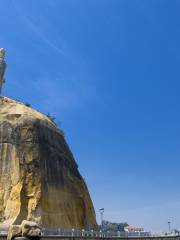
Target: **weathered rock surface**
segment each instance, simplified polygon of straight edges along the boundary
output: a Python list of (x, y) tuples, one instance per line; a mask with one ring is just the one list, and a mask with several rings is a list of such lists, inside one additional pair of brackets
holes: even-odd
[(34, 239), (39, 240), (41, 236), (41, 229), (38, 225), (37, 223), (25, 220), (23, 221), (22, 221), (21, 225), (11, 225), (9, 228), (8, 234), (7, 236), (7, 240), (11, 240), (17, 238), (15, 239), (20, 239), (20, 240), (24, 239), (28, 240), (29, 239)]
[(22, 220), (26, 219), (37, 223), (44, 227), (53, 228), (59, 227), (62, 228), (91, 228), (96, 227), (95, 212), (85, 183), (78, 170), (77, 165), (63, 135), (49, 118), (42, 114), (18, 102), (1, 96), (0, 101), (0, 223), (4, 225), (17, 224), (21, 224)]

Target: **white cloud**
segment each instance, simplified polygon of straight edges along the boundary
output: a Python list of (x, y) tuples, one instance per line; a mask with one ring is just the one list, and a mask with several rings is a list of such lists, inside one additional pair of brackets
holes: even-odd
[[(28, 28), (40, 39), (48, 45), (46, 46), (48, 46), (54, 50), (58, 53), (65, 56), (62, 45), (61, 47), (60, 47), (52, 41), (52, 39), (50, 40), (48, 35), (44, 33), (40, 27), (39, 28), (38, 24), (35, 24), (31, 18), (26, 14), (25, 10), (23, 10), (19, 7), (18, 3), (13, 0), (12, 1), (12, 5), (13, 3), (14, 8), (17, 12), (18, 16), (23, 19), (22, 24), (23, 22), (26, 26)], [(58, 36), (58, 40), (60, 37), (61, 36)], [(62, 44), (62, 40), (61, 38), (61, 42)]]

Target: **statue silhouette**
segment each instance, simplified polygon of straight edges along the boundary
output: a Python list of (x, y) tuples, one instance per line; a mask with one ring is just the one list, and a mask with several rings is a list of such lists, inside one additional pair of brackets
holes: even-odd
[(2, 87), (5, 81), (4, 77), (5, 69), (6, 71), (6, 66), (7, 66), (4, 60), (5, 56), (5, 50), (2, 48), (0, 48), (0, 96), (2, 92)]

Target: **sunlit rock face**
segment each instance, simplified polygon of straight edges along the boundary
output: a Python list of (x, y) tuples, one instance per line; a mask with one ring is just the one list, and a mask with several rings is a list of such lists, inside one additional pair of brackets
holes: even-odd
[(91, 199), (86, 185), (78, 170), (77, 165), (62, 133), (48, 117), (18, 102), (1, 96), (0, 101), (0, 223), (4, 225), (16, 224), (20, 224), (24, 219), (34, 221), (44, 227), (53, 228), (92, 228), (96, 227), (95, 213)]

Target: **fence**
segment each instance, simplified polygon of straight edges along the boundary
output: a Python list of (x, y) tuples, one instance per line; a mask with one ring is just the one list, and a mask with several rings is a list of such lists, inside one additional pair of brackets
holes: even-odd
[(151, 236), (150, 232), (127, 232), (113, 231), (109, 231), (105, 232), (92, 230), (87, 230), (81, 229), (83, 230), (72, 229), (66, 230), (68, 229), (62, 229), (58, 228), (60, 229), (42, 229), (42, 235), (45, 236), (57, 236), (82, 237), (108, 237), (106, 238), (113, 237), (146, 237)]
[[(166, 239), (170, 240), (172, 239), (176, 239), (180, 240), (180, 235), (178, 234), (170, 234), (172, 235), (163, 234), (159, 235), (155, 234), (156, 235), (149, 233), (151, 232), (131, 232), (111, 231), (104, 232), (100, 231), (90, 230), (81, 229), (83, 230), (73, 229), (60, 229), (62, 228), (55, 229), (51, 229), (43, 228), (42, 231), (42, 240), (43, 238), (50, 239), (70, 239), (80, 239), (84, 238), (88, 239), (97, 239), (101, 238), (112, 239), (114, 238), (119, 239), (117, 238), (125, 239), (129, 238), (133, 239), (161, 239), (165, 240)], [(8, 230), (7, 228), (0, 228), (0, 240), (4, 240), (5, 236), (7, 236)]]

